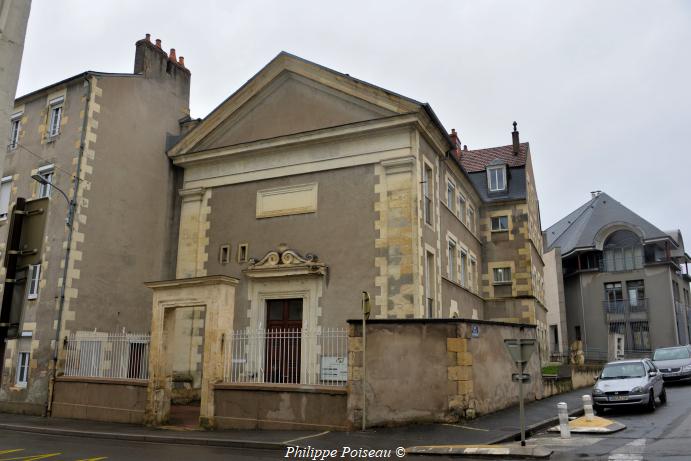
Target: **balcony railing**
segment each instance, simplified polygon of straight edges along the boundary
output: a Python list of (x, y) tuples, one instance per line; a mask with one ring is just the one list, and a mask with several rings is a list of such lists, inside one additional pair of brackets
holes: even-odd
[(621, 314), (639, 312), (648, 312), (648, 298), (638, 298), (636, 299), (606, 300), (602, 301), (606, 314)]

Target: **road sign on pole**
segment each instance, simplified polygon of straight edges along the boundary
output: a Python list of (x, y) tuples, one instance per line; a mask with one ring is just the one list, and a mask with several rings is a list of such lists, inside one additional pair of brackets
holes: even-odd
[(519, 383), (519, 404), (520, 416), (521, 438), (521, 446), (525, 446), (525, 425), (524, 402), (524, 393), (523, 384), (530, 381), (530, 375), (524, 372), (524, 367), (534, 352), (536, 347), (536, 339), (518, 339), (508, 339), (504, 340), (506, 347), (512, 358), (517, 365), (519, 370), (518, 374), (512, 374), (512, 381)]

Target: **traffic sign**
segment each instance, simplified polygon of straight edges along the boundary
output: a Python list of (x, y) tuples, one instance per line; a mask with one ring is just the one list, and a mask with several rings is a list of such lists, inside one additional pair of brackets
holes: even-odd
[(531, 375), (527, 373), (513, 373), (512, 376), (512, 380), (513, 382), (517, 382), (521, 381), (525, 383), (529, 383), (531, 380)]
[(536, 348), (536, 339), (504, 339), (505, 345), (515, 363), (527, 363), (534, 352)]

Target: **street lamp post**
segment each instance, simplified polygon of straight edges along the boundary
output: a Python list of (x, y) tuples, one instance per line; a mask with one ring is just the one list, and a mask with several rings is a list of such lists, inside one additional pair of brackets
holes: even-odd
[(67, 202), (68, 206), (66, 225), (68, 229), (67, 243), (64, 260), (62, 281), (60, 289), (60, 293), (58, 315), (54, 341), (52, 348), (52, 363), (47, 400), (45, 410), (46, 416), (49, 416), (52, 410), (53, 393), (57, 370), (58, 356), (62, 316), (65, 302), (66, 286), (71, 249), (71, 245), (73, 233), (73, 226), (76, 207), (76, 195), (78, 187), (78, 178), (74, 178), (75, 184), (73, 197), (71, 200), (64, 191), (54, 184), (46, 179), (43, 175), (36, 174), (31, 176), (31, 178), (43, 185), (47, 185), (59, 192)]

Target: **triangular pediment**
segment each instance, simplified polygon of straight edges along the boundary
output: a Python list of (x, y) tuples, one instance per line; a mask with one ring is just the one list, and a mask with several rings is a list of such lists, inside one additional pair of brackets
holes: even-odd
[(395, 115), (394, 113), (367, 102), (291, 72), (284, 72), (220, 124), (195, 146), (195, 150), (204, 150), (235, 145), (249, 142), (343, 125)]
[(286, 53), (281, 53), (236, 92), (220, 105), (168, 152), (174, 156), (296, 134), (414, 112), (420, 109), (421, 103), (385, 90)]

